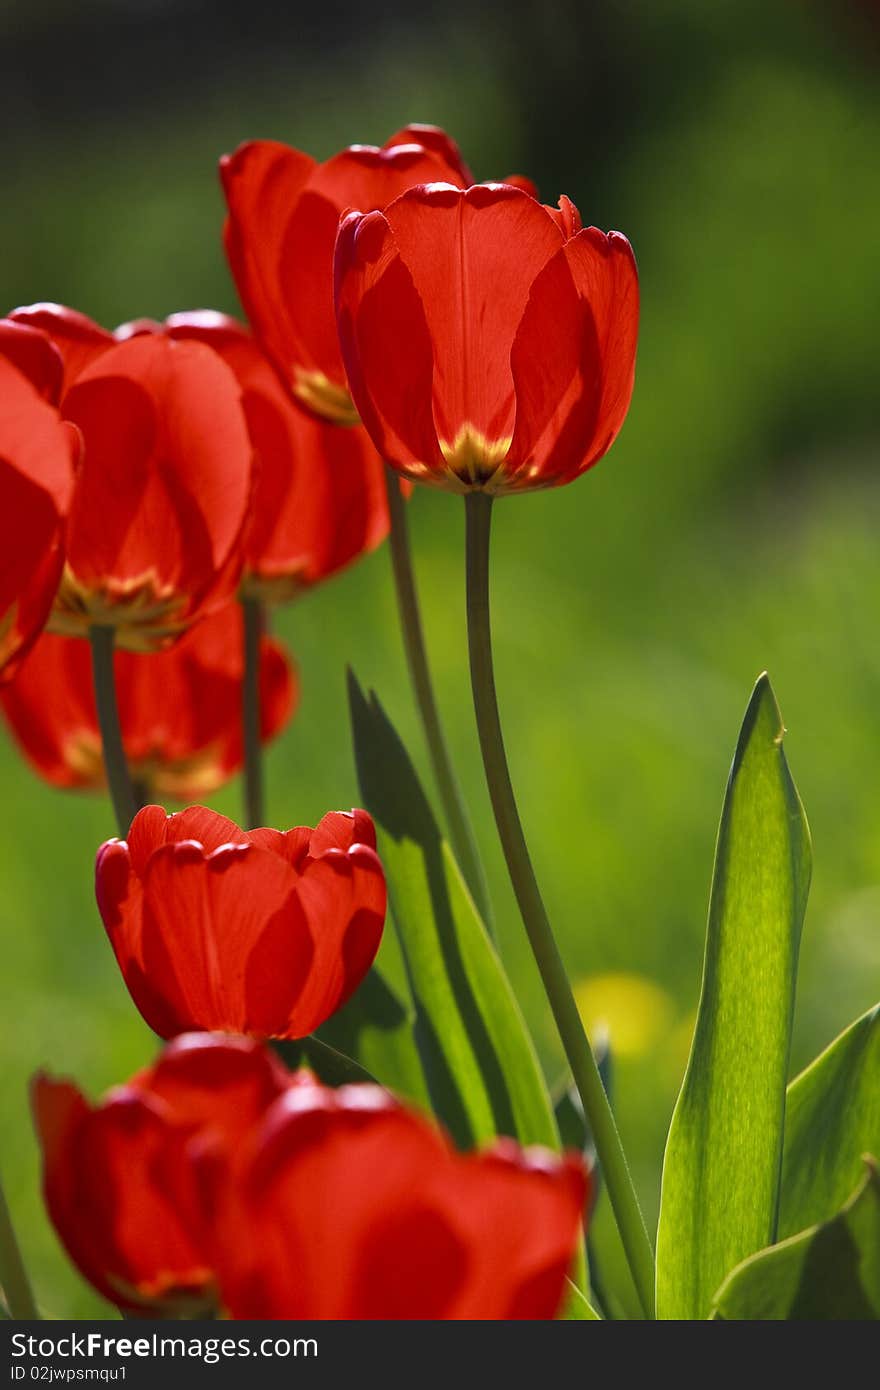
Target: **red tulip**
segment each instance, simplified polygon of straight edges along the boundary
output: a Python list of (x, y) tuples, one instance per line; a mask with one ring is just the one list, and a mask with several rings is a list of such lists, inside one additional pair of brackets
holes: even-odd
[(513, 185), (485, 184), (463, 190), (448, 183), (408, 190), (383, 212), (351, 213), (340, 227), (335, 264), (337, 313), (341, 347), (355, 404), (380, 453), (407, 477), (461, 492), (476, 489), (499, 493), (560, 484), (573, 480), (606, 453), (622, 425), (632, 393), (638, 321), (638, 272), (626, 237), (581, 226), (577, 211), (567, 198), (553, 211)]
[[(145, 655), (118, 650), (114, 655), (115, 685), (124, 745), (132, 778), (150, 797), (192, 800), (213, 791), (241, 769), (243, 758), (241, 719), (243, 666), (240, 605), (231, 602), (215, 615), (200, 622), (169, 650)], [(104, 787), (105, 776), (88, 647), (82, 640), (45, 633), (0, 698), (6, 718), (22, 751), (35, 770), (56, 787), (84, 789)], [(298, 696), (296, 678), (281, 644), (264, 638), (261, 659), (262, 737), (268, 741), (287, 723)]]
[(170, 316), (163, 325), (142, 321), (117, 330), (117, 334), (163, 332), (176, 340), (197, 340), (216, 350), (237, 376), (257, 464), (257, 475), (244, 542), (245, 562), (243, 589), (265, 600), (280, 601), (325, 578), (378, 545), (387, 534), (389, 523), (383, 464), (363, 429), (341, 430), (296, 407), (249, 331), (230, 317), (207, 310)]
[(453, 141), (435, 127), (410, 126), (392, 136), (383, 147), (353, 145), (321, 164), (302, 152), (274, 141), (251, 141), (220, 161), (220, 172), (228, 206), (224, 236), (228, 259), (243, 305), (257, 338), (299, 400), (316, 414), (335, 423), (357, 424), (357, 415), (350, 400), (333, 317), (332, 292), (333, 249), (340, 215), (351, 207), (382, 208), (412, 185), (443, 180), (466, 186), (472, 180)]
[(230, 820), (199, 806), (168, 817), (159, 806), (149, 806), (134, 817), (127, 841), (110, 840), (98, 852), (96, 871), (97, 902), (126, 984), (145, 1021), (163, 1038), (195, 1028), (295, 1039), (309, 1034), (345, 1002), (366, 974), (378, 950), (385, 916), (386, 892), (372, 821), (365, 811), (327, 814), (315, 830), (300, 827), (284, 833), (266, 828), (245, 832)]
[(67, 560), (51, 623), (53, 631), (81, 636), (94, 624), (114, 626), (117, 645), (141, 652), (160, 647), (235, 592), (241, 566), (240, 542), (252, 487), (252, 452), (238, 384), (228, 367), (200, 343), (178, 343), (159, 336), (120, 342), (88, 319), (60, 306), (40, 305), (15, 311), (10, 322), (43, 334), (63, 359), (60, 413), (79, 428), (84, 449), (68, 525)]
[(10, 678), (19, 660), (36, 640), (47, 619), (61, 575), (64, 558), (64, 527), (73, 492), (75, 463), (79, 452), (79, 440), (44, 397), (54, 367), (51, 357), (20, 334), (9, 356), (4, 355), (12, 333), (8, 330), (0, 336), (0, 676)]
[(543, 1150), (522, 1150), (509, 1139), (480, 1154), (459, 1155), (430, 1121), (403, 1107), (377, 1086), (347, 1086), (333, 1092), (302, 1073), (249, 1134), (234, 1185), (206, 1162), (202, 1165), (222, 1301), (233, 1318), (352, 1320), (478, 1320), (551, 1319), (557, 1313), (579, 1238), (587, 1190), (586, 1176), (579, 1156), (558, 1157)]
[(35, 1123), (43, 1156), (44, 1196), (57, 1233), (80, 1272), (107, 1300), (127, 1308), (172, 1313), (210, 1308), (214, 1302), (214, 1282), (194, 1180), (193, 1154), (210, 1149), (215, 1168), (233, 1171), (245, 1135), (289, 1083), (290, 1075), (271, 1053), (250, 1040), (196, 1035), (180, 1038), (167, 1047), (156, 1064), (110, 1092), (97, 1105), (91, 1105), (73, 1083), (37, 1075), (32, 1088)]

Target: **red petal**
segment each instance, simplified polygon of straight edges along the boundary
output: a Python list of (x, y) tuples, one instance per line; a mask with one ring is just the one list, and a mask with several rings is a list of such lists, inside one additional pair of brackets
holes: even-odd
[(16, 322), (30, 326), (47, 334), (63, 359), (64, 369), (64, 387), (66, 391), (88, 366), (115, 342), (113, 335), (82, 313), (58, 304), (46, 302), (22, 307), (12, 311), (10, 318)]
[(335, 267), (338, 331), (353, 399), (369, 433), (383, 457), (418, 477), (427, 468), (443, 468), (433, 413), (434, 353), (422, 304), (410, 274), (397, 254), (389, 226), (381, 212), (362, 217), (354, 214), (340, 225)]
[(402, 144), (417, 144), (430, 151), (442, 161), (447, 171), (443, 174), (433, 176), (434, 181), (439, 177), (449, 182), (458, 183), (465, 188), (474, 182), (473, 176), (464, 161), (459, 147), (453, 139), (439, 127), (432, 125), (413, 123), (398, 131), (385, 142), (385, 149)]
[(129, 1306), (173, 1290), (187, 1289), (203, 1294), (209, 1275), (202, 1253), (194, 1244), (192, 1228), (186, 1219), (188, 1188), (184, 1159), (185, 1129), (175, 1130), (153, 1104), (124, 1089), (114, 1094), (100, 1107), (91, 1110), (74, 1087), (39, 1077), (33, 1090), (37, 1126), (44, 1152), (44, 1187), (50, 1215), (75, 1264), (108, 1300)]
[(61, 394), (64, 370), (64, 365), (60, 354), (45, 333), (23, 322), (17, 322), (12, 319), (2, 319), (0, 323), (0, 355), (4, 356), (28, 379), (43, 398), (52, 404), (57, 404)]
[(220, 174), (229, 211), (224, 233), (227, 256), (245, 312), (267, 352), (272, 356), (286, 380), (290, 379), (292, 327), (280, 286), (282, 250), (290, 213), (316, 163), (303, 153), (275, 141), (253, 141), (240, 146), (236, 152), (220, 160)]
[(604, 233), (592, 227), (574, 237), (565, 250), (578, 289), (592, 316), (602, 364), (602, 387), (596, 430), (587, 466), (597, 461), (613, 442), (625, 418), (633, 390), (639, 314), (639, 293), (637, 269), (630, 242), (619, 232)]
[(6, 359), (0, 357), (0, 393), (4, 402), (0, 425), (0, 670), (11, 677), (13, 664), (36, 639), (49, 613), (64, 556), (61, 547), (63, 517), (70, 503), (74, 477), (73, 438), (54, 409), (40, 397), (31, 382)]
[(21, 750), (35, 769), (52, 784), (61, 787), (99, 786), (103, 781), (100, 766), (100, 743), (93, 697), (90, 653), (87, 642), (44, 633), (10, 683), (0, 693), (0, 699), (7, 722)]
[(154, 1066), (133, 1079), (129, 1086), (162, 1101), (177, 1122), (212, 1131), (228, 1146), (239, 1143), (268, 1107), (289, 1086), (290, 1074), (272, 1052), (251, 1039), (194, 1033), (179, 1036), (165, 1048)]
[(314, 964), (297, 1000), (289, 1035), (299, 1037), (314, 1031), (351, 996), (370, 968), (380, 945), (386, 910), (386, 886), (381, 864), (374, 851), (365, 846), (355, 846), (348, 853), (330, 849), (319, 859), (308, 859), (303, 864), (297, 893), (308, 920), (315, 947)]
[(440, 438), (451, 445), (463, 427), (468, 424), (491, 443), (511, 437), (514, 427), (514, 395), (510, 364), (511, 349), (535, 278), (560, 246), (560, 231), (545, 209), (532, 198), (510, 185), (476, 185), (465, 192), (442, 186), (410, 190), (385, 211), (401, 261), (409, 271), (422, 303), (434, 352), (434, 417)]
[[(517, 413), (516, 428), (507, 466), (510, 487), (544, 486), (571, 480), (604, 455), (623, 422), (632, 392), (638, 321), (638, 287), (634, 259), (625, 238), (588, 229), (575, 235), (537, 278), (514, 345), (511, 362), (516, 385)], [(546, 351), (552, 336), (554, 352)]]
[(383, 147), (360, 145), (351, 146), (317, 167), (309, 179), (309, 190), (321, 195), (333, 204), (337, 216), (351, 208), (363, 211), (382, 210), (407, 190), (422, 184), (440, 181), (458, 185), (465, 183), (460, 170), (460, 156), (451, 153), (452, 143), (438, 131), (441, 138), (432, 140), (432, 148), (422, 142), (389, 142)]
[(185, 843), (163, 847), (150, 858), (144, 881), (143, 959), (145, 973), (176, 1018), (176, 1032), (194, 1028), (281, 1036), (288, 1031), (288, 1022), (311, 967), (314, 950), (305, 916), (297, 898), (295, 875), (282, 858), (252, 845), (227, 845), (206, 857), (199, 846)]
[(353, 809), (350, 813), (332, 812), (325, 815), (311, 834), (310, 853), (312, 857), (319, 857), (330, 849), (335, 848), (347, 851), (354, 845), (359, 844), (365, 845), (375, 850), (376, 846), (375, 826), (369, 814), (362, 809)]

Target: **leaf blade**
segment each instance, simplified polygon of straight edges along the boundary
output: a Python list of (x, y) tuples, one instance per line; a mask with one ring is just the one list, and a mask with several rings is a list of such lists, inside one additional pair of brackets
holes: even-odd
[(861, 1156), (867, 1152), (880, 1154), (880, 1004), (852, 1023), (829, 1047), (789, 1084), (787, 1095), (779, 1226), (780, 1239), (833, 1217), (857, 1183), (862, 1167)]
[(713, 1317), (717, 1320), (880, 1320), (880, 1177), (874, 1160), (859, 1187), (836, 1216), (747, 1259), (730, 1274), (716, 1296)]
[(415, 1036), (433, 1108), (460, 1147), (472, 1147), (504, 1133), (524, 1143), (560, 1147), (548, 1090), (508, 979), (448, 846), (443, 839), (405, 749), (374, 694), (368, 700), (351, 674), (349, 692), (360, 793), (376, 824), (379, 854), (385, 869), (392, 915), (402, 946), (416, 1016)]
[(704, 1319), (710, 1311), (713, 1296), (729, 1269), (774, 1240), (778, 1208), (785, 1097), (798, 945), (810, 874), (810, 844), (806, 820), (782, 750), (783, 724), (767, 675), (757, 682), (745, 715), (728, 782), (717, 840), (700, 1005), (694, 1042), (670, 1128), (664, 1163), (657, 1256), (658, 1318)]

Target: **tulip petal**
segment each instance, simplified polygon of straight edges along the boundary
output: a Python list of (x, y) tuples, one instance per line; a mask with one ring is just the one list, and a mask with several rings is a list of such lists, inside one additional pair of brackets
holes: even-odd
[(73, 1085), (39, 1076), (33, 1088), (35, 1122), (44, 1153), (44, 1191), (50, 1215), (75, 1264), (107, 1300), (131, 1307), (145, 1300), (184, 1290), (201, 1292), (211, 1276), (182, 1216), (186, 1207), (183, 1151), (191, 1126), (172, 1127), (154, 1102), (122, 1088), (98, 1108), (92, 1109)]
[(64, 371), (64, 365), (60, 354), (47, 335), (36, 328), (9, 318), (0, 320), (0, 355), (9, 360), (22, 374), (28, 378), (41, 397), (52, 404), (57, 404), (61, 394)]
[(370, 435), (382, 456), (413, 476), (420, 477), (426, 468), (444, 467), (433, 416), (432, 391), (434, 356), (423, 306), (410, 274), (397, 254), (388, 223), (380, 212), (361, 216), (353, 214), (340, 226), (336, 256), (336, 302), (339, 338), (353, 399)]
[(14, 309), (9, 317), (16, 323), (28, 326), (45, 334), (62, 358), (64, 370), (64, 391), (68, 390), (73, 383), (92, 362), (115, 343), (114, 336), (85, 315), (78, 311), (56, 303), (45, 302)]
[(284, 378), (289, 381), (291, 364), (290, 346), (292, 331), (288, 308), (278, 292), (283, 243), (290, 209), (295, 203), (315, 165), (313, 158), (276, 141), (251, 141), (220, 160), (220, 175), (229, 211), (224, 230), (226, 254), (248, 319)]
[(13, 673), (14, 666), (37, 637), (50, 611), (63, 560), (63, 519), (70, 504), (74, 478), (75, 439), (54, 408), (41, 398), (31, 381), (5, 358), (0, 356), (0, 390), (4, 409), (0, 418), (0, 671), (7, 680)]
[(227, 1145), (235, 1145), (275, 1099), (285, 1091), (291, 1076), (274, 1053), (249, 1038), (220, 1037), (214, 1034), (192, 1033), (178, 1036), (164, 1049), (155, 1065), (130, 1082), (129, 1086), (161, 1100), (178, 1120), (213, 1132)]
[(632, 392), (638, 323), (638, 281), (630, 244), (616, 232), (607, 236), (591, 227), (573, 236), (536, 279), (512, 350), (511, 365), (516, 385), (517, 416), (513, 443), (508, 460), (506, 484), (509, 488), (552, 485), (570, 480), (591, 466), (608, 450), (624, 420)]
[(510, 365), (511, 349), (534, 279), (561, 245), (561, 232), (545, 208), (526, 193), (510, 185), (476, 185), (463, 192), (447, 185), (412, 189), (385, 210), (400, 259), (409, 271), (422, 304), (434, 352), (434, 416), (439, 437), (451, 446), (465, 426), (469, 426), (491, 444), (513, 435), (514, 391)]
[(449, 182), (460, 183), (462, 187), (467, 187), (475, 181), (470, 170), (464, 161), (457, 143), (440, 127), (428, 124), (412, 123), (393, 134), (385, 143), (385, 149), (398, 145), (416, 144), (431, 152), (440, 159), (445, 167), (446, 172), (423, 181), (435, 181), (439, 177)]
[(307, 980), (315, 951), (306, 915), (297, 897), (295, 876), (285, 860), (252, 844), (225, 845), (206, 856), (200, 844), (184, 842), (164, 845), (151, 856), (144, 877), (142, 957), (145, 976), (176, 1018), (175, 1033), (195, 1028), (267, 1035), (288, 1035), (291, 1013)]
[(386, 911), (386, 888), (380, 862), (374, 851), (365, 846), (355, 846), (347, 853), (334, 849), (304, 863), (298, 885), (298, 896), (312, 929), (315, 951), (314, 964), (297, 1000), (289, 1036), (300, 1037), (314, 1031), (351, 996), (373, 963), (380, 944)]

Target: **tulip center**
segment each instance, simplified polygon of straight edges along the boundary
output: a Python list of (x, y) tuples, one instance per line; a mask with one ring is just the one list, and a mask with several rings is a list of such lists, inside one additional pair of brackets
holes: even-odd
[(303, 577), (304, 566), (298, 571), (285, 571), (275, 574), (253, 571), (246, 572), (240, 584), (239, 592), (241, 596), (254, 598), (269, 605), (287, 603), (299, 597), (308, 587)]
[(321, 371), (309, 371), (297, 366), (294, 373), (293, 393), (312, 412), (331, 423), (348, 426), (360, 424), (359, 416), (347, 389), (333, 382)]
[(123, 582), (111, 582), (99, 588), (89, 588), (78, 580), (69, 565), (65, 567), (47, 630), (66, 636), (86, 636), (92, 626), (112, 626), (116, 632), (116, 646), (136, 652), (148, 652), (160, 649), (170, 638), (178, 636), (189, 625), (179, 617), (184, 601), (181, 596), (160, 587), (153, 571)]
[(484, 490), (490, 493), (498, 490), (503, 479), (503, 464), (509, 452), (512, 441), (511, 436), (490, 440), (468, 422), (460, 428), (452, 444), (440, 440), (440, 446), (450, 477), (463, 486), (461, 490)]

